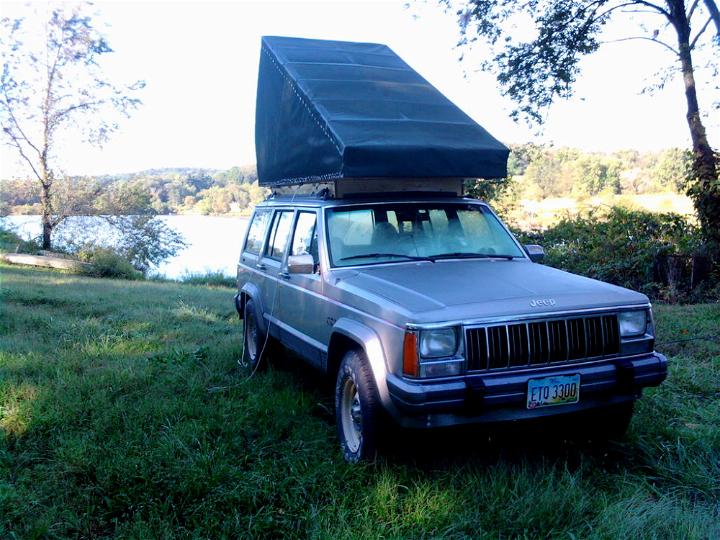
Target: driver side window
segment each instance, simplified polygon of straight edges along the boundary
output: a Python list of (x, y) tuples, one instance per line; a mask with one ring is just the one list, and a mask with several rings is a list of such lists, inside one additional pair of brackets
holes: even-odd
[(312, 255), (314, 263), (318, 263), (317, 248), (316, 215), (314, 212), (299, 212), (292, 241), (290, 255), (300, 255), (307, 254)]

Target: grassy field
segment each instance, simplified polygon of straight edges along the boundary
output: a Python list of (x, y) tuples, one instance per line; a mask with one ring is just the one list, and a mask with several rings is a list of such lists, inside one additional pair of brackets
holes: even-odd
[[(103, 280), (0, 265), (0, 538), (124, 537), (129, 538), (309, 537), (314, 538), (720, 538), (720, 344), (706, 340), (658, 346), (670, 355), (670, 380), (641, 399), (627, 439), (602, 446), (553, 440), (537, 433), (525, 443), (520, 433), (488, 435), (475, 429), (440, 436), (406, 435), (376, 463), (349, 467), (342, 460), (334, 433), (331, 405), (322, 380), (294, 366), (292, 360), (252, 377), (238, 365), (241, 326), (232, 307), (232, 289), (164, 283)], [(720, 304), (656, 308), (660, 342), (719, 333)]]

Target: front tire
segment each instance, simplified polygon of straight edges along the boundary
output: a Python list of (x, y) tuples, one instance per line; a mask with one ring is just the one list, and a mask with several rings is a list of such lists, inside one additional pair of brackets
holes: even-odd
[(579, 416), (575, 421), (575, 433), (583, 439), (587, 439), (599, 442), (622, 439), (630, 426), (634, 410), (634, 402), (630, 401), (623, 403), (614, 405), (587, 412)]
[(606, 410), (598, 411), (598, 422), (596, 432), (594, 433), (595, 437), (601, 440), (618, 440), (623, 438), (627, 431), (630, 425), (634, 411), (634, 401), (631, 401), (610, 407)]
[(337, 430), (344, 458), (348, 463), (356, 463), (362, 460), (371, 460), (376, 456), (379, 435), (381, 430), (381, 418), (382, 412), (373, 376), (364, 354), (356, 349), (347, 352), (343, 358), (336, 380), (335, 391), (335, 405)]

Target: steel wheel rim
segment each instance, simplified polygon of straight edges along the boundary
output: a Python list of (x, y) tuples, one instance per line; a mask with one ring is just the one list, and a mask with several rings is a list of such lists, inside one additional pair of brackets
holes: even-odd
[(343, 433), (348, 449), (355, 454), (360, 448), (362, 433), (362, 413), (358, 390), (352, 378), (349, 378), (344, 381), (341, 402), (341, 416)]

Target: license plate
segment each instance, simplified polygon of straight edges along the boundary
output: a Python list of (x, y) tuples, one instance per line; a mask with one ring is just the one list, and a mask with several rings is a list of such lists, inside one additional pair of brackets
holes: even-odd
[(558, 376), (535, 379), (528, 380), (527, 401), (527, 408), (530, 409), (541, 407), (573, 403), (579, 402), (580, 378), (580, 374), (566, 376)]

